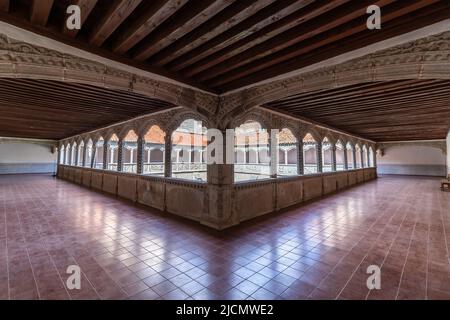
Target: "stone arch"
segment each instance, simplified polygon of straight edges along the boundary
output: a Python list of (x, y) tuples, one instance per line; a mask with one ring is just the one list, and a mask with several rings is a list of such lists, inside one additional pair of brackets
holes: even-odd
[(253, 110), (251, 111), (243, 114), (235, 119), (229, 124), (232, 129), (236, 128), (247, 122), (251, 121), (258, 122), (261, 126), (262, 129), (268, 130), (272, 128), (272, 121), (262, 113)]
[(202, 126), (208, 128), (210, 127), (210, 123), (208, 119), (202, 115), (196, 112), (189, 111), (185, 111), (178, 114), (168, 123), (167, 127), (167, 131), (163, 130), (166, 133), (175, 131), (185, 120), (194, 119), (192, 120), (200, 121), (202, 122)]
[(117, 136), (118, 136), (119, 140), (121, 140), (125, 138), (129, 131), (133, 130), (135, 134), (139, 136), (138, 130), (134, 124), (135, 123), (129, 123), (131, 124), (127, 124), (122, 127), (118, 126), (115, 131)]
[(323, 139), (321, 134), (312, 126), (309, 126), (302, 130), (301, 139), (302, 140), (307, 136), (305, 135), (309, 134), (313, 137), (316, 142), (317, 143), (321, 143)]
[(140, 125), (138, 125), (136, 133), (138, 134), (138, 136), (144, 137), (146, 133), (150, 130), (150, 128), (156, 125), (157, 126), (162, 130), (165, 132), (166, 132), (164, 124), (157, 120), (158, 119), (150, 118), (152, 119), (147, 119), (141, 122)]

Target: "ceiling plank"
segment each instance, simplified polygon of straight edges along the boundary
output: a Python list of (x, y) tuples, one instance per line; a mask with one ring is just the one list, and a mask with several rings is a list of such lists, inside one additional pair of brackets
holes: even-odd
[(363, 84), (300, 94), (266, 104), (264, 107), (299, 118), (308, 119), (376, 141), (422, 140), (429, 139), (443, 139), (450, 128), (450, 97), (448, 93), (450, 89), (450, 80), (398, 80), (386, 82), (378, 82), (370, 84)]
[(236, 0), (203, 0), (201, 1), (190, 1), (181, 10), (172, 16), (163, 23), (153, 32), (143, 39), (142, 44), (139, 44), (133, 56), (135, 60), (143, 61), (149, 58), (156, 53), (172, 43), (185, 34), (191, 31), (195, 28), (209, 19), (215, 14), (219, 12)]
[[(246, 1), (238, 1), (227, 7), (218, 15), (199, 26), (169, 46), (159, 52), (152, 57), (151, 62), (157, 65), (162, 66), (183, 54), (219, 35), (248, 18), (253, 16), (263, 8), (275, 0), (263, 0), (265, 1), (250, 0)], [(274, 2), (278, 4), (278, 9), (280, 9), (284, 6), (289, 6), (294, 3), (300, 3), (303, 1), (291, 0), (282, 0)], [(274, 9), (273, 13), (279, 11)]]
[(10, 4), (10, 0), (0, 0), (0, 11), (7, 12), (9, 11)]
[[(403, 34), (431, 24), (437, 22), (450, 18), (450, 6), (448, 2), (438, 2), (434, 4), (383, 24), (383, 29), (379, 32), (370, 32), (364, 31), (352, 36), (325, 46), (320, 47), (308, 53), (301, 55), (301, 58), (296, 57), (284, 62), (276, 64), (272, 66), (245, 76), (241, 75), (231, 82), (220, 85), (220, 93), (226, 92), (282, 74), (319, 62), (337, 55), (345, 53), (379, 41)], [(245, 72), (253, 66), (245, 65), (239, 68), (236, 68), (229, 74), (234, 75), (240, 72)], [(266, 63), (277, 57), (276, 55), (263, 58), (260, 62)], [(299, 43), (298, 47), (294, 46), (286, 49), (286, 52), (293, 50), (298, 50), (305, 43)], [(310, 39), (310, 44), (314, 41), (321, 41), (316, 39)], [(212, 82), (208, 80), (208, 84), (211, 86)], [(224, 77), (218, 77), (219, 81)], [(322, 40), (326, 38), (322, 35)], [(360, 23), (364, 23), (362, 19)]]
[[(196, 76), (202, 81), (207, 81), (214, 87), (270, 67), (273, 65), (301, 56), (315, 49), (331, 44), (336, 43), (355, 34), (362, 32), (370, 33), (365, 23), (367, 19), (364, 15), (343, 25), (329, 29), (324, 34), (319, 34), (312, 38), (308, 36), (300, 37), (308, 39), (286, 48), (278, 52), (271, 50), (258, 54), (251, 49), (245, 56), (248, 63), (241, 59), (244, 55), (237, 56), (224, 64), (215, 68), (210, 68), (207, 73), (199, 74)], [(383, 22), (386, 26), (388, 22), (397, 18), (428, 6), (433, 2), (438, 2), (438, 0), (412, 0), (407, 2), (398, 2), (394, 3), (390, 6), (383, 8)], [(210, 79), (215, 77), (219, 78), (215, 81)], [(240, 65), (243, 69), (237, 69)], [(260, 57), (256, 59), (255, 55)], [(229, 67), (231, 62), (232, 68)], [(225, 75), (229, 71), (233, 71), (231, 72)]]
[(327, 0), (318, 0), (294, 12), (285, 12), (281, 11), (275, 14), (274, 4), (263, 9), (253, 16), (206, 43), (176, 59), (166, 66), (167, 68), (174, 71), (181, 71), (187, 75), (192, 76), (228, 58), (269, 39), (276, 36), (280, 36), (286, 31), (298, 25), (303, 24), (312, 19), (349, 1), (350, 0), (337, 0), (331, 2)]
[(113, 51), (120, 54), (125, 53), (155, 29), (168, 18), (174, 14), (178, 10), (187, 3), (188, 0), (153, 0), (149, 8), (147, 8), (139, 18), (134, 21), (131, 26), (126, 29), (123, 33), (118, 36), (118, 38), (113, 45)]
[[(83, 25), (86, 20), (97, 3), (99, 1), (95, 0), (77, 0), (72, 3), (73, 5), (77, 5), (80, 7), (81, 15), (80, 19), (81, 21), (81, 27), (83, 27)], [(70, 30), (68, 29), (66, 24), (66, 20), (64, 18), (63, 34), (73, 38), (77, 36), (77, 35), (80, 30), (74, 29), (76, 30)]]
[[(365, 17), (367, 6), (374, 2), (371, 0), (362, 0), (355, 2), (350, 2), (349, 4), (331, 11), (312, 20), (306, 25), (302, 24), (283, 33), (283, 36), (271, 38), (262, 43), (224, 61), (196, 75), (197, 78), (203, 81), (217, 77), (231, 70), (258, 60), (282, 50), (300, 42), (318, 35), (325, 32), (336, 28), (357, 18), (364, 18), (364, 24), (367, 18)], [(380, 0), (375, 3), (382, 8), (385, 5), (393, 2), (396, 0)]]
[(126, 120), (138, 116), (175, 107), (175, 105), (134, 93), (109, 89), (87, 85), (46, 80), (12, 79), (0, 79), (0, 131), (3, 136), (54, 139), (59, 139), (111, 124)]
[(119, 26), (136, 8), (140, 4), (142, 0), (114, 0), (108, 11), (104, 15), (103, 19), (94, 27), (92, 32), (90, 36), (89, 43), (98, 47), (102, 45), (106, 40)]
[(31, 14), (30, 19), (31, 23), (36, 24), (41, 26), (45, 26), (47, 23), (51, 10), (53, 6), (54, 0), (33, 0), (31, 7)]

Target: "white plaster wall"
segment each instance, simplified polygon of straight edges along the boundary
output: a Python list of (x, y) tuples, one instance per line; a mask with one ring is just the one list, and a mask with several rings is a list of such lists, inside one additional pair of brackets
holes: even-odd
[(7, 143), (0, 143), (0, 163), (43, 163), (56, 162), (57, 158), (57, 153), (51, 153), (50, 146), (41, 145), (29, 143), (20, 143), (11, 142)]
[(383, 157), (377, 153), (377, 162), (378, 172), (382, 174), (398, 174), (419, 175), (440, 176), (444, 176), (446, 171), (446, 156), (439, 148), (424, 146), (406, 146), (394, 146), (385, 149)]
[(0, 174), (23, 173), (50, 173), (55, 172), (57, 157), (57, 153), (51, 153), (51, 145), (45, 145), (33, 143), (25, 141), (21, 142), (9, 141), (0, 141)]
[(447, 176), (450, 177), (450, 130), (447, 136), (446, 142), (447, 146)]

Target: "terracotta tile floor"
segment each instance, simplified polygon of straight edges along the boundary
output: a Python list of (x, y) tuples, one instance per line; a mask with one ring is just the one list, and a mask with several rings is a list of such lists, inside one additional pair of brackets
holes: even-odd
[[(160, 214), (83, 188), (48, 176), (0, 176), (0, 299), (279, 299), (450, 299), (450, 268), (448, 247), (450, 243), (450, 194), (439, 191), (438, 178), (385, 177), (284, 213), (245, 224), (236, 229), (219, 234), (187, 221)], [(81, 290), (66, 289), (67, 267), (74, 264), (82, 268)], [(381, 267), (381, 290), (368, 291), (366, 268), (373, 263)]]

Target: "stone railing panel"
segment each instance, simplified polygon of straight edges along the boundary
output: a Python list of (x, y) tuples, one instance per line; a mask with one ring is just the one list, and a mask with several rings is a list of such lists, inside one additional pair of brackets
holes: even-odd
[(82, 183), (84, 186), (89, 188), (91, 185), (92, 171), (90, 170), (85, 170), (87, 169), (83, 170), (82, 171)]
[(323, 194), (327, 194), (332, 193), (337, 191), (337, 178), (336, 174), (329, 174), (331, 175), (327, 175), (323, 176)]
[(301, 180), (296, 179), (294, 180), (283, 181), (276, 184), (277, 190), (277, 210), (279, 210), (302, 202), (303, 198), (303, 184)]
[(102, 190), (103, 188), (103, 172), (99, 171), (92, 171), (91, 182), (91, 187), (98, 190)]
[(303, 182), (304, 200), (308, 200), (322, 196), (322, 191), (323, 185), (322, 176), (318, 175), (313, 177), (305, 179)]
[(256, 183), (246, 183), (239, 187), (235, 188), (236, 192), (234, 198), (234, 204), (233, 209), (237, 214), (241, 222), (269, 213), (276, 210), (274, 199), (274, 194), (276, 186), (274, 182), (267, 180), (267, 181)]
[(105, 172), (103, 175), (103, 185), (102, 190), (105, 192), (116, 195), (117, 193), (118, 178), (116, 174), (110, 173)]
[(129, 177), (126, 175), (119, 175), (118, 177), (117, 188), (117, 195), (120, 197), (130, 200), (134, 202), (137, 201), (137, 181), (138, 177), (137, 176), (133, 176)]
[(152, 180), (141, 177), (138, 181), (138, 202), (145, 205), (164, 211), (165, 209), (165, 184), (163, 179), (152, 179)]
[(178, 184), (166, 183), (166, 210), (171, 213), (191, 219), (200, 220), (200, 218), (204, 209), (204, 202), (205, 188), (193, 188), (183, 184)]

